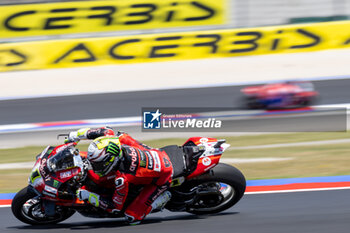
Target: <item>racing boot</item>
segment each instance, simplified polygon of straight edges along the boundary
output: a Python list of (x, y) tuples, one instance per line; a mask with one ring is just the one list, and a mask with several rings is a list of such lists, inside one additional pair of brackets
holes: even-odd
[(141, 223), (141, 220), (136, 220), (134, 216), (129, 215), (125, 213), (125, 218), (126, 222), (130, 225), (137, 225)]
[(151, 212), (156, 212), (160, 211), (164, 208), (166, 204), (171, 198), (171, 193), (168, 191), (166, 191), (160, 195), (151, 205), (142, 216), (137, 216), (133, 211), (127, 210), (125, 214), (125, 218), (129, 225), (137, 225), (141, 223), (141, 222), (144, 218), (146, 216)]
[(151, 206), (152, 208), (152, 212), (158, 211), (162, 211), (167, 203), (171, 198), (171, 193), (168, 191), (166, 191), (160, 195), (152, 204)]

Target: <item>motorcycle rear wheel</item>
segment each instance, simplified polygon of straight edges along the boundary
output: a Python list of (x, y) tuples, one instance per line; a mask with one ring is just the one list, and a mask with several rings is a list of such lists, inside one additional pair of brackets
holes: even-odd
[(199, 198), (196, 204), (187, 209), (187, 212), (199, 215), (202, 214), (211, 214), (220, 212), (225, 210), (233, 206), (241, 199), (244, 194), (246, 187), (246, 181), (244, 175), (236, 168), (230, 165), (220, 163), (215, 167), (208, 173), (200, 176), (190, 181), (188, 185), (194, 187), (203, 186), (203, 185), (208, 187), (212, 186), (218, 186), (218, 190), (220, 191), (220, 195), (211, 194), (207, 196), (203, 196)]
[(55, 224), (65, 220), (72, 216), (76, 212), (71, 209), (63, 208), (53, 217), (48, 217), (43, 213), (41, 213), (41, 201), (33, 191), (31, 191), (29, 187), (25, 187), (17, 193), (12, 201), (11, 208), (12, 212), (17, 219), (27, 224), (34, 225), (42, 225)]

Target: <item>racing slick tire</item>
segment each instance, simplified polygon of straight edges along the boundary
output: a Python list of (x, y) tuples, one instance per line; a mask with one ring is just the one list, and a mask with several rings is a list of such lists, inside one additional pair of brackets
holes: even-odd
[[(192, 187), (205, 184), (219, 183), (221, 187), (220, 191), (223, 197), (223, 199), (217, 203), (219, 205), (208, 207), (203, 208), (200, 206), (193, 206), (187, 210), (187, 212), (199, 215), (200, 214), (211, 214), (220, 212), (225, 210), (231, 207), (237, 203), (243, 196), (246, 188), (246, 181), (244, 176), (241, 171), (231, 165), (220, 163), (207, 173), (200, 176), (190, 181)], [(204, 197), (210, 202), (213, 198), (213, 196)], [(206, 201), (205, 199), (201, 201)]]
[[(17, 193), (12, 201), (11, 208), (12, 212), (17, 219), (25, 223), (32, 225), (42, 225), (55, 224), (65, 220), (72, 216), (75, 212), (74, 210), (66, 208), (62, 209), (61, 210), (56, 216), (52, 217), (43, 217), (42, 219), (36, 218), (33, 215), (26, 213), (25, 209), (25, 205), (29, 205), (28, 202), (29, 202), (37, 197), (36, 193), (32, 191), (30, 187), (25, 187)], [(32, 211), (33, 211), (33, 206), (37, 205), (40, 209), (40, 205), (41, 206), (40, 201), (28, 208)]]

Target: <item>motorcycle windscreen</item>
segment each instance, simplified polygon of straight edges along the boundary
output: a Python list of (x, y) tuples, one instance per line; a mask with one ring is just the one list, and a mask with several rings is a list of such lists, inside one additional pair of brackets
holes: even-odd
[(55, 172), (68, 169), (76, 166), (76, 160), (74, 154), (73, 154), (69, 151), (65, 150), (63, 151), (58, 153), (52, 157), (48, 160), (48, 165), (51, 170), (51, 171), (55, 171)]

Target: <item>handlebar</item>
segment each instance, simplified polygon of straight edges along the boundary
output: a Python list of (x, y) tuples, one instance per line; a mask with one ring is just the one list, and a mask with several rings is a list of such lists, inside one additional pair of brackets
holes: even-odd
[(57, 137), (57, 139), (60, 139), (58, 138), (62, 136), (65, 137), (66, 140), (69, 136), (69, 134), (58, 134)]

